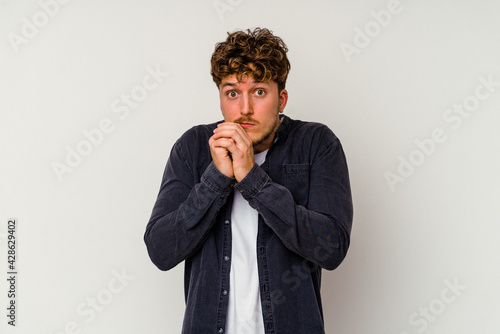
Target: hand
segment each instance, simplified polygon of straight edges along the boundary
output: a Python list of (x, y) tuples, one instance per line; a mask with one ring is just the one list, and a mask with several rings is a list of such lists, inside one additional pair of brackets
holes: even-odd
[[(255, 165), (253, 144), (251, 139), (243, 128), (239, 124), (235, 123), (226, 122), (218, 125), (218, 127), (214, 130), (214, 134), (211, 138), (212, 143), (211, 145), (214, 149), (214, 151), (219, 149), (226, 150), (226, 155), (232, 162), (233, 175), (239, 183)], [(216, 156), (220, 159), (223, 154), (219, 151), (216, 151), (220, 155)], [(218, 169), (226, 175), (221, 169)], [(225, 163), (222, 167), (226, 167)]]
[(223, 174), (228, 177), (232, 178), (234, 177), (233, 164), (230, 153), (225, 147), (221, 146), (221, 139), (215, 139), (213, 135), (209, 140), (209, 143), (212, 159), (216, 168)]

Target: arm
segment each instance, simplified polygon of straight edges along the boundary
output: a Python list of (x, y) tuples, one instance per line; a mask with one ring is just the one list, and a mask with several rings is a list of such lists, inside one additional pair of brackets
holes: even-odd
[(343, 260), (349, 247), (352, 222), (352, 204), (348, 173), (346, 161), (341, 145), (337, 139), (330, 130), (321, 141), (328, 143), (310, 164), (308, 202), (307, 207), (296, 204), (290, 191), (282, 185), (273, 182), (261, 167), (254, 165), (252, 169), (243, 180), (235, 185), (252, 207), (259, 211), (265, 222), (277, 235), (288, 249), (328, 270), (335, 269)]
[(145, 232), (144, 238), (151, 261), (161, 270), (169, 270), (190, 256), (201, 246), (214, 223), (218, 211), (226, 201), (231, 191), (235, 180), (220, 173), (212, 162), (206, 169), (201, 177), (200, 182), (195, 184), (195, 177), (190, 165), (184, 157), (181, 146), (178, 141), (174, 146), (169, 157), (158, 196)]

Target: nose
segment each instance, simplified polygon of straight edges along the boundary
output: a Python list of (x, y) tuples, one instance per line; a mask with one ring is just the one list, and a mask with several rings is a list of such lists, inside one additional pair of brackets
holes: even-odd
[(253, 114), (253, 102), (251, 98), (248, 94), (243, 94), (243, 95), (240, 101), (241, 101), (240, 108), (240, 113), (243, 115), (249, 115)]

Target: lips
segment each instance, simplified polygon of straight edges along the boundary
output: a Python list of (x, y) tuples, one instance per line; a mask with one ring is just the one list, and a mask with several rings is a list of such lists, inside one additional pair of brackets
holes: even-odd
[(244, 128), (249, 128), (254, 126), (256, 124), (250, 123), (238, 123)]

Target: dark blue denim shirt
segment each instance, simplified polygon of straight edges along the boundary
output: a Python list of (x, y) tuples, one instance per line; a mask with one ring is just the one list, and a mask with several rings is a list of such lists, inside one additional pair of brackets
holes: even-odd
[(349, 246), (353, 212), (350, 185), (345, 155), (338, 139), (328, 127), (318, 123), (298, 121), (284, 116), (276, 134), (276, 140), (269, 150), (262, 166), (256, 165), (240, 183), (219, 172), (213, 164), (208, 143), (218, 123), (196, 126), (187, 131), (174, 145), (167, 163), (159, 193), (144, 238), (151, 260), (160, 270), (168, 270), (185, 260), (185, 296), (186, 306), (182, 334), (225, 333), (231, 261), (231, 212), (233, 188), (238, 189), (253, 208), (259, 212), (257, 247), (258, 268), (263, 317), (266, 334), (324, 334), (324, 322), (320, 293), (321, 269), (333, 270), (344, 260)]

